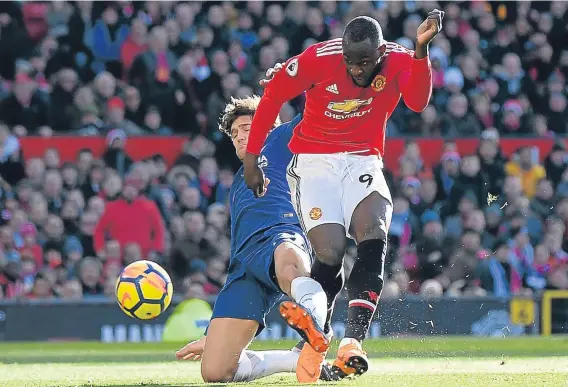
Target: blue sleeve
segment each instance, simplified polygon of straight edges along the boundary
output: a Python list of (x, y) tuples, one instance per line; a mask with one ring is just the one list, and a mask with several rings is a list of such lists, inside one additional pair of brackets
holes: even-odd
[(303, 115), (299, 114), (290, 121), (286, 122), (282, 124), (278, 127), (273, 130), (269, 135), (267, 139), (267, 143), (270, 140), (276, 140), (286, 144), (286, 147), (292, 137), (294, 129), (301, 120)]

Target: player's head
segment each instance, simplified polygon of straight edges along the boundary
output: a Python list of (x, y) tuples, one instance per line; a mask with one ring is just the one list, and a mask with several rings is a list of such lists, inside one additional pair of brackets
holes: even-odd
[(356, 85), (362, 87), (366, 87), (370, 86), (377, 69), (378, 65), (386, 50), (386, 44), (383, 38), (382, 30), (378, 22), (374, 18), (363, 16), (355, 18), (348, 23), (343, 34), (342, 44), (344, 61), (348, 71)]
[[(226, 106), (224, 111), (221, 116), (219, 124), (219, 130), (227, 135), (231, 138), (236, 150), (237, 156), (242, 160), (246, 152), (247, 143), (253, 117), (261, 100), (259, 96), (251, 96), (242, 98), (231, 98), (231, 100)], [(277, 126), (280, 124), (280, 119), (278, 116), (274, 125)]]

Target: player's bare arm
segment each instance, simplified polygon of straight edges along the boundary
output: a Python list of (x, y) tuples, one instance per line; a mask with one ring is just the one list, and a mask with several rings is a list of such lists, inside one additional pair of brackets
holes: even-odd
[(415, 59), (422, 59), (428, 55), (428, 45), (434, 38), (442, 29), (442, 22), (445, 12), (435, 9), (429, 13), (425, 21), (418, 27), (415, 54)]

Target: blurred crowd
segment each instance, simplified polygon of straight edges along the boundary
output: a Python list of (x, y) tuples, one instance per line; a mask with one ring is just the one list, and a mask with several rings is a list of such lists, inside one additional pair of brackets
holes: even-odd
[[(561, 136), (568, 132), (567, 94), (568, 50), (564, 43), (568, 24), (568, 2), (552, 2), (320, 2), (129, 2), (0, 2), (0, 202), (0, 298), (76, 298), (114, 294), (115, 279), (123, 266), (138, 259), (151, 259), (169, 268), (177, 294), (203, 298), (215, 295), (224, 283), (229, 252), (227, 195), (239, 163), (229, 140), (217, 131), (218, 118), (229, 98), (263, 93), (257, 83), (271, 66), (300, 52), (311, 43), (341, 36), (345, 24), (354, 16), (369, 15), (380, 21), (386, 38), (412, 49), (417, 27), (432, 8), (445, 9), (444, 29), (430, 47), (435, 89), (430, 105), (420, 115), (409, 110), (401, 103), (389, 121), (388, 136), (443, 136), (447, 140), (440, 163), (431, 170), (424, 167), (419, 146), (409, 139), (397, 170), (387, 171), (394, 201), (385, 297), (400, 297), (405, 294), (442, 295), (481, 294), (504, 296), (539, 292), (546, 288), (568, 289), (568, 222), (568, 154)], [(42, 158), (26, 158), (19, 139), (29, 135), (48, 137), (59, 135), (104, 136), (108, 148), (99, 159), (87, 148), (80, 151), (73, 162), (61, 162), (58, 149), (47, 149)], [(145, 160), (133, 160), (124, 149), (130, 136), (184, 134), (189, 139), (172, 167), (159, 153)], [(558, 137), (550, 155), (540, 155), (532, 147), (520, 148), (511, 158), (504, 157), (499, 144), (501, 137)], [(481, 138), (477, 154), (460, 154), (451, 138)], [(301, 96), (282, 107), (281, 118), (287, 121), (303, 108)], [(353, 264), (354, 248), (347, 253), (347, 270)]]

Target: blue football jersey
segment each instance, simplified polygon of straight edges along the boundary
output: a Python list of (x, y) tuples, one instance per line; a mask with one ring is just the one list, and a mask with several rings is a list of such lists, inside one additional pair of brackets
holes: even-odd
[(274, 226), (285, 224), (301, 226), (290, 199), (290, 190), (286, 179), (287, 167), (292, 158), (292, 154), (287, 145), (292, 135), (294, 127), (300, 122), (302, 116), (298, 115), (293, 120), (283, 124), (273, 130), (268, 136), (259, 156), (259, 166), (263, 169), (265, 176), (270, 180), (265, 196), (256, 199), (252, 192), (246, 185), (243, 174), (243, 167), (239, 168), (230, 191), (231, 243), (231, 260), (237, 257), (250, 254), (255, 241), (269, 237)]

